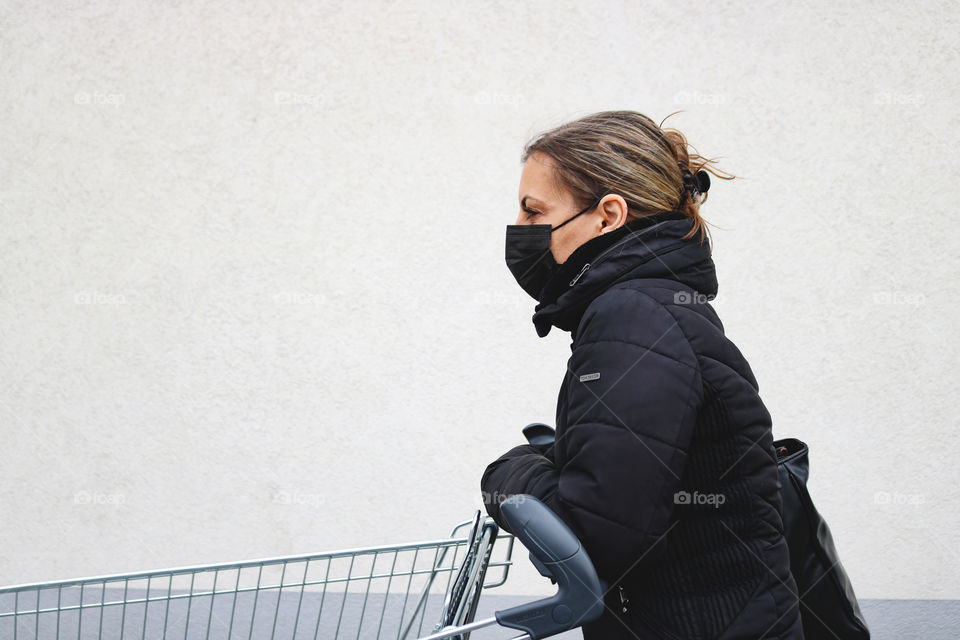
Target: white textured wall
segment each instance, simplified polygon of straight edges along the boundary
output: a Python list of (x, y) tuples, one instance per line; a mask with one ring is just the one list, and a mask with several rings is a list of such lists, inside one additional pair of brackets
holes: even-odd
[[(559, 330), (539, 341), (529, 320), (533, 307), (502, 263), (504, 225), (515, 220), (521, 144), (546, 127), (602, 109), (635, 109), (669, 122), (741, 180), (715, 182), (703, 214), (713, 223), (720, 291), (714, 306), (757, 373), (778, 437), (797, 436), (812, 445), (812, 489), (861, 598), (960, 598), (957, 441), (957, 285), (958, 11), (956, 3), (712, 3), (697, 9), (638, 2), (204, 2), (3, 2), (0, 17), (0, 426), (2, 437), (0, 584), (439, 537), (480, 505), (478, 483), (484, 465), (518, 442), (523, 423), (552, 419), (570, 338)], [(511, 591), (543, 588), (528, 570)]]

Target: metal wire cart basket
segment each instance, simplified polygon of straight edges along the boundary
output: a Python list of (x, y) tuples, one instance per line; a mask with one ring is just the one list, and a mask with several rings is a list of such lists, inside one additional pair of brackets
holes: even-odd
[(543, 638), (586, 623), (602, 611), (602, 588), (581, 544), (557, 516), (532, 496), (516, 495), (504, 502), (501, 509), (540, 572), (561, 586), (556, 596), (496, 612), (495, 617), (473, 622), (482, 590), (504, 584), (511, 564), (514, 536), (499, 533), (497, 525), (478, 511), (472, 520), (456, 525), (448, 539), (302, 555), (0, 587), (0, 638), (17, 640), (106, 639), (280, 639), (379, 638), (468, 639), (472, 630), (497, 624), (526, 632), (517, 638)]

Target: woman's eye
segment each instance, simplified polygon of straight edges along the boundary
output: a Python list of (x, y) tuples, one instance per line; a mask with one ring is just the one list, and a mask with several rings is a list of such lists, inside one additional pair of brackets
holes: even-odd
[(526, 213), (528, 214), (527, 217), (529, 219), (533, 217), (539, 213), (537, 212), (529, 209), (525, 209)]

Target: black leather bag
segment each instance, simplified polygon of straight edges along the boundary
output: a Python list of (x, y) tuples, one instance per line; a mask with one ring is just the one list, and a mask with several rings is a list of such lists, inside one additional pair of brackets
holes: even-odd
[(851, 584), (841, 564), (828, 526), (814, 506), (806, 486), (809, 473), (808, 446), (800, 440), (789, 438), (772, 442), (776, 452), (783, 507), (784, 530), (790, 551), (791, 571), (801, 596), (800, 607), (805, 640), (869, 640), (869, 631), (861, 612)]

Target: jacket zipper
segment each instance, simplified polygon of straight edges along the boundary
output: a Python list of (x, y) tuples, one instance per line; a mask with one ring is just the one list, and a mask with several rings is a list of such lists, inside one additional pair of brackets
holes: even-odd
[(580, 272), (570, 281), (569, 286), (573, 286), (583, 275), (588, 269), (590, 267), (590, 263), (586, 263), (582, 268)]

